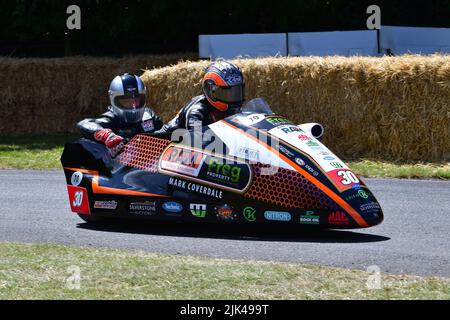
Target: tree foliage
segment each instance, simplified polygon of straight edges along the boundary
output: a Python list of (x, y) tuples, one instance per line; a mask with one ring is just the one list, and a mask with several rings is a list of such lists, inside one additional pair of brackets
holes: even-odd
[[(107, 55), (118, 55), (130, 53), (162, 53), (186, 51), (196, 51), (198, 35), (203, 34), (316, 31), (337, 30), (366, 29), (366, 8), (372, 4), (380, 5), (382, 14), (382, 25), (393, 25), (450, 27), (450, 0), (436, 0), (432, 1), (406, 0), (393, 1), (385, 0), (243, 0), (215, 1), (157, 0), (152, 1), (132, 0), (3, 0), (1, 4), (0, 19), (0, 54), (11, 52), (19, 56), (56, 56), (64, 54), (64, 45), (69, 39), (74, 54)], [(73, 4), (80, 6), (82, 14), (82, 30), (67, 31), (66, 26), (66, 8)]]

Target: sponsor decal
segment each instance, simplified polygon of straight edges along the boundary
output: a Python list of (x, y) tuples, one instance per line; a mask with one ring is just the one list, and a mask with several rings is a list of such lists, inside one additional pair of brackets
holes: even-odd
[(256, 211), (253, 207), (247, 206), (249, 207), (245, 207), (243, 211), (243, 215), (246, 220), (250, 222), (252, 222), (256, 221)]
[(224, 164), (222, 160), (214, 157), (210, 157), (207, 161), (207, 170), (206, 175), (222, 182), (231, 182), (236, 183), (240, 181), (241, 167), (230, 164)]
[[(246, 163), (232, 159), (223, 159), (206, 154), (200, 151), (196, 151), (175, 146), (171, 146), (165, 150), (161, 158), (159, 168), (160, 172), (172, 174), (176, 173), (189, 180), (197, 181), (203, 184), (221, 189), (225, 189), (240, 193), (244, 192), (250, 184), (252, 173), (250, 166)], [(198, 192), (203, 193), (203, 191)]]
[(329, 164), (333, 167), (337, 169), (344, 168), (344, 167), (341, 163), (337, 162), (330, 162)]
[(312, 147), (320, 147), (320, 145), (318, 143), (311, 140), (309, 141), (307, 141), (306, 144), (307, 146)]
[(145, 133), (146, 132), (153, 131), (155, 129), (155, 125), (153, 124), (153, 120), (148, 120), (143, 122), (142, 123), (142, 131), (143, 129)]
[(193, 215), (199, 218), (205, 218), (205, 217), (207, 213), (207, 205), (205, 204), (190, 204), (190, 210)]
[(369, 197), (369, 193), (366, 191), (362, 189), (358, 188), (359, 189), (353, 188), (354, 190), (358, 192), (346, 197), (346, 201), (349, 201), (358, 198), (368, 199)]
[(369, 197), (369, 196), (366, 191), (365, 191), (361, 189), (358, 191), (358, 194), (361, 198), (366, 199)]
[(310, 166), (306, 164), (305, 167), (313, 176), (317, 176), (319, 175), (318, 171), (314, 170), (315, 169)]
[(294, 157), (294, 153), (293, 153), (289, 150), (283, 146), (281, 145), (279, 145), (279, 151), (280, 151), (289, 157)]
[(275, 126), (286, 125), (292, 125), (292, 122), (287, 119), (283, 117), (268, 117), (267, 116), (266, 121)]
[(170, 177), (169, 180), (168, 184), (175, 187), (190, 191), (196, 192), (196, 193), (212, 197), (219, 199), (222, 199), (223, 195), (223, 191), (212, 188), (191, 182), (178, 179), (179, 178)]
[(308, 141), (312, 139), (308, 136), (304, 134), (300, 134), (299, 136), (298, 134), (298, 139), (302, 141)]
[(111, 201), (95, 201), (94, 206), (95, 209), (102, 209), (115, 210), (117, 207), (117, 201), (113, 200), (109, 200)]
[(237, 216), (233, 208), (229, 205), (226, 204), (222, 206), (215, 207), (216, 213), (216, 215), (219, 220), (226, 221), (231, 221), (235, 220)]
[(266, 220), (279, 221), (283, 221), (288, 222), (286, 221), (291, 221), (291, 214), (288, 212), (270, 211), (265, 211), (264, 214), (264, 218), (265, 216)]
[[(269, 130), (270, 134), (289, 144), (314, 159), (320, 169), (319, 173), (314, 174), (318, 176), (321, 171), (328, 173), (338, 169), (347, 169), (349, 168), (319, 141), (303, 131), (299, 132), (295, 132), (296, 128), (291, 130), (291, 126), (278, 126)], [(298, 156), (295, 151), (291, 151), (288, 147), (279, 145), (279, 151), (285, 154), (293, 160)], [(333, 177), (326, 176), (336, 185)], [(313, 174), (315, 171), (308, 170)], [(306, 160), (303, 156), (302, 158)]]
[(359, 195), (357, 194), (353, 194), (351, 195), (346, 197), (345, 200), (348, 201), (355, 200), (353, 199), (359, 198)]
[(295, 161), (298, 165), (303, 166), (305, 165), (304, 159), (303, 161), (301, 158), (295, 158)]
[[(324, 147), (324, 146), (313, 140), (309, 140), (309, 141), (304, 142), (307, 147), (311, 150), (317, 151), (321, 151), (327, 148)], [(317, 159), (315, 156), (315, 160), (317, 160), (318, 156)]]
[(183, 206), (180, 204), (176, 202), (164, 202), (162, 206), (163, 210), (170, 213), (179, 213), (183, 210)]
[(279, 129), (285, 133), (288, 134), (294, 133), (303, 132), (299, 127), (292, 125), (282, 125), (284, 126), (279, 126), (278, 129)]
[(175, 146), (171, 146), (165, 150), (161, 157), (160, 165), (160, 169), (172, 172), (180, 173), (188, 176), (197, 177), (206, 156), (201, 152)]
[(145, 132), (153, 131), (155, 129), (154, 125), (153, 120), (148, 120), (143, 122), (142, 123), (142, 128), (144, 131)]
[(229, 189), (233, 191), (241, 193), (250, 185), (251, 175), (251, 170), (248, 164), (234, 160), (229, 160), (215, 157), (208, 155), (205, 160), (198, 177), (200, 179), (206, 184), (211, 185), (215, 187)]
[(138, 215), (152, 215), (156, 214), (156, 202), (146, 201), (144, 202), (134, 202), (130, 203), (129, 207), (130, 213)]
[(259, 157), (259, 151), (254, 149), (251, 149), (246, 147), (242, 147), (240, 146), (237, 151), (237, 156), (241, 157), (247, 160), (249, 160), (258, 161)]
[(89, 201), (88, 199), (87, 192), (86, 188), (75, 186), (68, 185), (67, 188), (68, 188), (69, 202), (71, 207), (71, 211), (74, 212), (81, 214), (90, 215)]
[(241, 84), (243, 81), (242, 76), (238, 73), (234, 71), (230, 72), (228, 72), (225, 74), (225, 78), (224, 80), (231, 85), (237, 84)]
[(328, 223), (331, 225), (349, 225), (350, 223), (349, 219), (346, 214), (346, 213), (338, 211), (337, 211), (329, 214), (328, 219)]
[(79, 186), (83, 178), (83, 173), (78, 171), (76, 172), (74, 172), (71, 177), (71, 184), (74, 186)]
[(321, 224), (320, 223), (320, 216), (315, 214), (315, 212), (313, 211), (306, 211), (305, 214), (301, 215), (300, 216), (300, 224), (317, 225)]
[(377, 202), (369, 202), (371, 203), (364, 204), (360, 206), (360, 210), (366, 213), (376, 213), (380, 211), (381, 207)]

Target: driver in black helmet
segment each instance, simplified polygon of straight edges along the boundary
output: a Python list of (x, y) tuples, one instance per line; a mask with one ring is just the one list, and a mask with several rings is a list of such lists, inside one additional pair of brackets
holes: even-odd
[(244, 81), (243, 74), (237, 66), (231, 63), (224, 61), (218, 61), (209, 65), (203, 78), (202, 83), (203, 94), (195, 97), (179, 111), (175, 118), (163, 126), (159, 132), (172, 132), (178, 128), (193, 129), (196, 125), (204, 126), (223, 119), (228, 116), (239, 112), (244, 102)]
[(113, 156), (120, 152), (124, 145), (124, 138), (130, 138), (136, 134), (141, 133), (151, 133), (162, 128), (162, 122), (152, 109), (146, 107), (146, 88), (140, 77), (126, 73), (120, 76), (116, 76), (112, 81), (109, 88), (109, 97), (111, 105), (106, 112), (97, 118), (90, 118), (80, 121), (77, 126), (85, 138), (97, 141), (105, 145)]

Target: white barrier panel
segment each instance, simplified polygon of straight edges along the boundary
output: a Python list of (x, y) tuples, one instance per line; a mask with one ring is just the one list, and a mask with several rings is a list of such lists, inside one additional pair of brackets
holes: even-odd
[(289, 55), (306, 56), (330, 56), (334, 55), (345, 56), (353, 56), (357, 55), (364, 56), (374, 56), (378, 55), (377, 32), (372, 30), (365, 31), (345, 31), (323, 32), (292, 33), (288, 33), (288, 49)]
[(450, 29), (446, 28), (429, 28), (407, 27), (383, 26), (381, 28), (380, 43), (384, 54), (388, 48), (393, 54), (397, 55), (410, 53), (415, 54), (450, 53)]
[(214, 60), (218, 58), (231, 59), (235, 58), (239, 56), (246, 57), (287, 56), (286, 33), (273, 33), (271, 34), (247, 34), (225, 35), (199, 35), (199, 54), (200, 58), (210, 58)]

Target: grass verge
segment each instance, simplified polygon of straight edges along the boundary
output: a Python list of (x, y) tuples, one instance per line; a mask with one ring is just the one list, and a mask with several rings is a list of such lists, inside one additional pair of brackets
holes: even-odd
[(347, 162), (350, 168), (351, 168), (359, 175), (367, 177), (384, 177), (407, 178), (427, 178), (450, 179), (450, 163), (428, 163), (406, 164), (402, 164), (376, 160), (365, 160), (351, 161)]
[[(166, 255), (120, 250), (71, 247), (56, 245), (38, 245), (11, 243), (0, 243), (0, 299), (250, 299), (450, 299), (450, 279), (438, 278), (426, 278), (414, 276), (381, 274), (381, 289), (367, 289), (367, 282), (371, 274), (364, 271), (289, 263), (246, 261)], [(79, 267), (79, 283), (73, 277), (77, 271)]]
[[(60, 169), (61, 167), (59, 160), (65, 142), (77, 138), (77, 135), (42, 135), (36, 136), (0, 137), (0, 169)], [(376, 160), (356, 160), (345, 162), (359, 175), (367, 177), (386, 177), (409, 178), (429, 178), (450, 179), (450, 163), (440, 163), (402, 164)]]
[(65, 142), (76, 138), (78, 135), (37, 135), (33, 136), (0, 136), (0, 169), (61, 169), (60, 159), (63, 150)]

